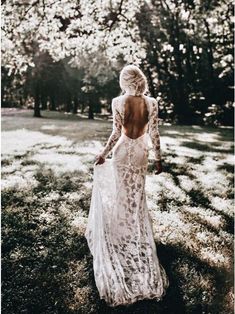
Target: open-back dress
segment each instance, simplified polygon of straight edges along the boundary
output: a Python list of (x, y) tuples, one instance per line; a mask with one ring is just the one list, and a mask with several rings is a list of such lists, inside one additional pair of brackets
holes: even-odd
[(138, 300), (151, 299), (161, 300), (166, 293), (169, 282), (168, 276), (158, 259), (156, 247), (154, 240), (151, 217), (148, 211), (145, 190), (145, 181), (147, 169), (149, 148), (148, 143), (148, 136), (150, 136), (155, 153), (156, 160), (161, 160), (160, 139), (158, 128), (158, 103), (154, 98), (143, 95), (148, 112), (148, 121), (147, 132), (135, 139), (130, 138), (122, 132), (124, 122), (126, 94), (112, 99), (113, 125), (113, 130), (101, 155), (106, 158), (112, 149), (112, 158), (106, 159), (102, 165), (94, 165), (93, 185), (90, 209), (85, 234), (89, 248), (93, 256), (93, 264), (95, 281), (101, 299), (104, 299), (109, 306), (126, 305), (131, 304)]

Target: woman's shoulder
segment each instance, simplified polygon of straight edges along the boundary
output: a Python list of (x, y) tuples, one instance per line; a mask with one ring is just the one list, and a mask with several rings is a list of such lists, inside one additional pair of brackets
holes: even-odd
[(157, 107), (158, 107), (158, 103), (156, 99), (157, 98), (151, 97), (153, 96), (144, 95), (145, 100), (146, 99), (148, 107), (149, 107), (149, 111), (152, 112), (156, 106)]
[(122, 103), (123, 105), (124, 95), (120, 95), (115, 97), (112, 99), (112, 105), (117, 109), (121, 109)]
[(156, 98), (153, 97), (149, 95), (144, 95), (145, 98), (151, 102), (157, 103), (155, 102), (157, 102)]
[(114, 102), (117, 102), (124, 99), (125, 95), (120, 95), (115, 97), (112, 99)]

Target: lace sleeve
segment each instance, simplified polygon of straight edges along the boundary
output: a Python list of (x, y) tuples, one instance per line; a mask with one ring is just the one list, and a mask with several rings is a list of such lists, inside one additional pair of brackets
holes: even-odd
[(114, 99), (112, 101), (113, 125), (113, 129), (111, 134), (103, 150), (100, 155), (104, 158), (106, 158), (106, 157), (112, 149), (118, 140), (121, 135), (122, 126), (120, 113), (118, 111), (116, 107), (116, 103)]
[(153, 148), (155, 153), (155, 157), (157, 161), (161, 160), (161, 155), (160, 140), (160, 136), (158, 128), (158, 105), (157, 101), (153, 98), (152, 105), (152, 110), (150, 114), (148, 130), (153, 146)]

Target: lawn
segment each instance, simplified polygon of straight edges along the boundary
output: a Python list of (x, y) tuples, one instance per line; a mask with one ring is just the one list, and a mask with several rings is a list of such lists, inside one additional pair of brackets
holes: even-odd
[(42, 112), (43, 118), (32, 118), (32, 111), (2, 109), (2, 190), (1, 194), (2, 208), (1, 221), (2, 225), (2, 314), (25, 313), (60, 314), (85, 313), (119, 313), (182, 314), (186, 313), (205, 314), (233, 314), (233, 162), (233, 130), (229, 128), (220, 128), (192, 126), (159, 125), (163, 159), (163, 172), (159, 175), (153, 175), (153, 151), (150, 152), (146, 189), (149, 209), (152, 219), (158, 256), (169, 277), (170, 285), (162, 302), (144, 300), (127, 307), (121, 306), (112, 309), (99, 299), (93, 276), (92, 260), (84, 234), (89, 208), (91, 194), (94, 156), (101, 150), (108, 137), (112, 126), (111, 122), (103, 120), (90, 121), (82, 117), (53, 112)]

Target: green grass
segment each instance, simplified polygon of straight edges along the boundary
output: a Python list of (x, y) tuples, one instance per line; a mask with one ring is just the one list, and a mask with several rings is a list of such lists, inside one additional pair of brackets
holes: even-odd
[(94, 158), (105, 142), (111, 130), (111, 123), (106, 121), (92, 121), (59, 113), (43, 112), (43, 119), (31, 118), (32, 112), (20, 112), (16, 115), (3, 115), (2, 122), (2, 291), (2, 313), (59, 313), (63, 314), (82, 313), (147, 313), (172, 314), (195, 313), (228, 314), (233, 313), (233, 146), (233, 130), (229, 128), (211, 128), (195, 126), (160, 126), (163, 160), (163, 173), (154, 177), (151, 151), (146, 184), (146, 189), (149, 209), (153, 220), (154, 233), (158, 256), (169, 277), (170, 285), (164, 298), (161, 302), (150, 300), (139, 301), (127, 307), (121, 306), (111, 309), (99, 297), (93, 276), (92, 259), (84, 234), (89, 208), (92, 184), (92, 174)]

